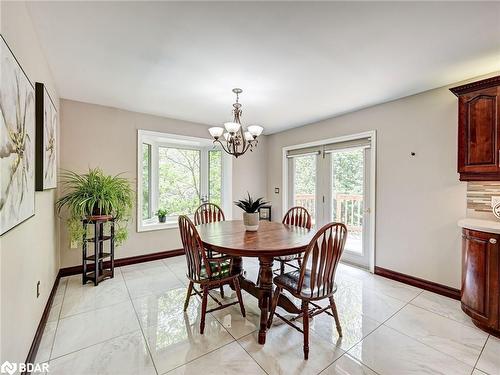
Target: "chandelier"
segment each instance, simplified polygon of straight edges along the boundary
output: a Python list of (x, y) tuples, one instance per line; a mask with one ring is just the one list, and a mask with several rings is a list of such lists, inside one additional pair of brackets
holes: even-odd
[(239, 88), (235, 88), (231, 91), (236, 94), (236, 101), (233, 105), (233, 121), (224, 124), (224, 128), (220, 127), (212, 127), (207, 130), (213, 138), (215, 143), (219, 143), (225, 152), (237, 158), (248, 150), (253, 151), (253, 148), (256, 147), (258, 142), (257, 137), (262, 133), (263, 129), (261, 126), (256, 125), (248, 126), (246, 131), (241, 124), (242, 106), (239, 102), (239, 95), (243, 90)]

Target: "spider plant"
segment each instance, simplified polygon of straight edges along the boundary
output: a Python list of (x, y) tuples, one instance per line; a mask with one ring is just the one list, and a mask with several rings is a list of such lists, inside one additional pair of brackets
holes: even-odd
[(83, 232), (81, 220), (96, 215), (110, 215), (114, 217), (115, 221), (115, 241), (118, 246), (127, 238), (127, 223), (130, 217), (133, 203), (133, 191), (128, 180), (119, 175), (113, 176), (106, 175), (100, 168), (95, 168), (82, 175), (68, 170), (61, 172), (61, 181), (63, 188), (63, 195), (56, 203), (59, 214), (65, 206), (69, 213), (68, 225), (71, 241), (81, 243)]
[(253, 199), (247, 191), (248, 196), (249, 197), (241, 200), (239, 200), (234, 202), (237, 207), (241, 208), (244, 212), (249, 213), (256, 213), (260, 207), (267, 204), (269, 202), (264, 201), (262, 197), (258, 198), (254, 201)]

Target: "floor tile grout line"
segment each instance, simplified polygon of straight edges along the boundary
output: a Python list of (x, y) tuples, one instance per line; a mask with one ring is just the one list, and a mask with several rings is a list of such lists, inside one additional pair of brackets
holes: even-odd
[(236, 341), (238, 344), (257, 365), (261, 368), (264, 373), (269, 375), (269, 374), (260, 364), (243, 346), (239, 341), (241, 339), (250, 335), (254, 336), (253, 335), (255, 331), (241, 337), (240, 339), (236, 340)]
[(158, 373), (158, 375), (167, 375), (167, 374), (172, 372), (179, 368), (189, 364), (198, 360), (216, 351), (236, 342), (236, 340), (233, 340), (229, 342), (208, 352), (201, 355), (190, 360), (167, 371), (162, 373)]
[[(469, 325), (452, 317), (433, 311), (428, 308), (418, 305), (412, 303), (412, 305), (423, 309), (430, 312), (449, 319), (461, 324), (462, 325), (469, 328), (477, 328), (473, 325)], [(419, 294), (419, 296), (425, 292), (427, 292), (429, 291), (423, 290), (422, 293)], [(450, 297), (446, 297), (442, 296), (445, 298), (449, 298)], [(410, 302), (414, 300), (415, 298), (410, 301)], [(432, 292), (429, 292), (434, 294), (436, 294)]]
[[(61, 317), (62, 312), (62, 308), (63, 306), (61, 302), (61, 309), (59, 313), (59, 317), (58, 320), (62, 320), (82, 314), (87, 313), (94, 311), (103, 309), (123, 303), (127, 301), (128, 301), (128, 299), (124, 299), (123, 301), (118, 302), (107, 305), (100, 307), (78, 312), (67, 316)], [(66, 292), (67, 288), (66, 287), (65, 292), (65, 293), (63, 297), (63, 303), (66, 298)], [(126, 288), (126, 283), (123, 277), (121, 276), (123, 282), (124, 282)], [(99, 287), (97, 286), (92, 286), (95, 287)], [(87, 285), (86, 283), (84, 286)], [(72, 275), (75, 276), (77, 275)]]
[(139, 329), (135, 329), (107, 339), (86, 346), (69, 352), (59, 356), (50, 359), (50, 361), (59, 359), (68, 355), (73, 354), (92, 347), (98, 345), (102, 344), (115, 339), (128, 335), (135, 332), (139, 332)]
[(381, 374), (377, 372), (370, 367), (363, 363), (358, 359), (349, 354), (346, 350), (343, 354), (336, 359), (329, 365), (320, 371), (317, 375), (320, 375), (330, 367), (333, 365), (342, 358), (342, 357), (347, 356), (358, 362), (372, 371), (377, 375), (381, 375)]
[[(483, 346), (477, 359), (475, 363), (471, 375), (477, 367), (477, 365), (480, 359), (487, 344), (490, 339), (491, 335), (489, 333), (488, 336)], [(478, 368), (478, 370), (482, 371), (482, 370)]]
[(448, 316), (443, 315), (431, 310), (427, 309), (424, 307), (410, 303), (408, 303), (412, 306), (416, 308), (421, 309), (432, 314), (438, 315), (438, 316), (442, 318), (447, 319), (464, 327), (478, 332), (479, 333), (486, 333), (488, 338), (490, 335), (483, 331), (474, 326), (470, 326)]
[[(386, 327), (391, 329), (411, 339), (412, 340), (422, 344), (429, 348), (430, 348), (442, 354), (454, 359), (467, 366), (471, 367), (471, 365), (451, 355), (431, 346), (426, 343), (419, 340), (395, 328), (389, 326), (385, 324), (404, 308), (409, 305), (419, 308), (421, 307), (411, 304), (414, 299), (418, 297), (417, 295), (416, 297), (412, 299), (399, 310), (389, 318), (381, 324)], [(443, 317), (442, 315), (434, 313), (434, 312), (423, 309), (429, 312), (437, 315)], [(482, 352), (482, 349), (475, 363), (477, 364), (478, 361)], [(489, 335), (483, 345), (483, 350), (488, 340)], [(473, 370), (476, 365), (473, 366)], [(423, 293), (422, 291), (419, 295)], [(451, 320), (456, 321), (452, 319)]]
[[(192, 359), (191, 360), (173, 368), (166, 372), (160, 374), (162, 375), (163, 375), (196, 360), (236, 341), (237, 341), (225, 327), (218, 320), (212, 313), (206, 313), (211, 316), (214, 321), (220, 325), (233, 340), (223, 345)], [(139, 321), (139, 325), (140, 325), (143, 336), (146, 342), (147, 348), (156, 371), (158, 375), (160, 375), (159, 371), (157, 370), (155, 362), (150, 351), (149, 344), (145, 336), (142, 325)], [(170, 267), (162, 261), (162, 263), (174, 276), (176, 278), (181, 282), (183, 290), (187, 286), (184, 284), (182, 279), (180, 279)], [(129, 295), (131, 299), (134, 310), (138, 319), (139, 319), (129, 291)], [(146, 297), (145, 295), (141, 297)], [(140, 296), (136, 298), (141, 298)], [(128, 285), (127, 288), (128, 291)]]
[(140, 329), (144, 343), (146, 347), (154, 369), (157, 375), (159, 374), (156, 364), (152, 356), (148, 341), (145, 334), (140, 320), (131, 295), (124, 277), (124, 281), (125, 285), (129, 298), (131, 304), (133, 309)]
[[(49, 364), (51, 360), (55, 342), (58, 328), (60, 320), (60, 317), (65, 298), (66, 293), (67, 283), (67, 278), (64, 283), (64, 290), (60, 308), (56, 322), (56, 326), (52, 342), (51, 347), (49, 354), (49, 357), (47, 361)], [(54, 306), (51, 306), (51, 310), (52, 308)], [(42, 340), (43, 338), (43, 333), (42, 335)], [(58, 287), (59, 289), (59, 284)], [(56, 292), (57, 294), (57, 289)], [(50, 310), (49, 313), (50, 315)]]
[[(405, 304), (386, 319), (377, 327), (372, 331), (369, 333), (361, 340), (355, 345), (349, 349), (346, 353), (350, 354), (349, 352), (356, 346), (358, 345), (368, 337), (378, 330), (383, 326), (387, 327), (384, 323), (386, 322), (397, 314), (409, 304), (413, 300), (419, 296), (423, 291), (416, 296)], [(353, 356), (351, 356), (361, 363), (373, 371), (377, 373), (377, 372), (361, 360)]]
[(384, 323), (383, 326), (398, 333), (410, 339), (411, 340), (423, 345), (430, 349), (431, 349), (440, 353), (454, 360), (459, 362), (464, 365), (470, 367), (474, 367), (469, 364), (462, 361), (451, 355), (433, 347), (409, 335), (394, 328), (389, 326)]

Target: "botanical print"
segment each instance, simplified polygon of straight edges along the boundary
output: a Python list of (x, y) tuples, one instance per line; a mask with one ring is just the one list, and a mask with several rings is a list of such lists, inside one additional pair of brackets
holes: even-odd
[(43, 136), (43, 189), (56, 188), (56, 140), (57, 118), (57, 112), (45, 88), (43, 101), (44, 105)]
[(0, 80), (0, 213), (0, 234), (4, 233), (34, 214), (35, 184), (34, 158), (35, 154), (35, 92), (33, 87), (2, 38), (0, 50), (1, 73)]

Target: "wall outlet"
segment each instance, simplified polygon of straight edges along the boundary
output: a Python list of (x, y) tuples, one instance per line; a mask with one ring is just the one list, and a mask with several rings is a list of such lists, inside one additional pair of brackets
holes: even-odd
[(492, 196), (491, 199), (491, 207), (493, 208), (496, 204), (500, 203), (500, 196)]
[(279, 194), (279, 190), (281, 190), (277, 187), (276, 186), (274, 190), (275, 194)]
[(40, 281), (38, 281), (37, 284), (36, 291), (37, 295), (37, 299), (40, 295)]

